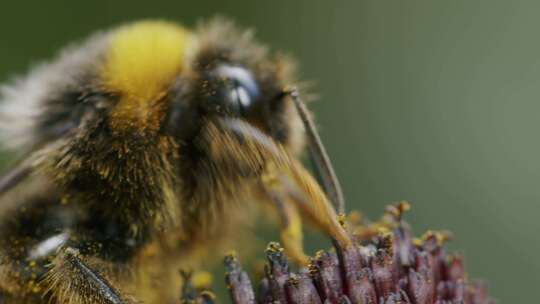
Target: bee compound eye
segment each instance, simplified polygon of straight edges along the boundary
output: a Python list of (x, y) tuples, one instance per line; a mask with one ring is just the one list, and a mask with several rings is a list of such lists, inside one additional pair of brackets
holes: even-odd
[(260, 93), (258, 85), (250, 71), (241, 66), (225, 65), (221, 65), (216, 68), (215, 72), (218, 79), (221, 82), (220, 97), (225, 104), (225, 107), (237, 114), (245, 115), (257, 100)]

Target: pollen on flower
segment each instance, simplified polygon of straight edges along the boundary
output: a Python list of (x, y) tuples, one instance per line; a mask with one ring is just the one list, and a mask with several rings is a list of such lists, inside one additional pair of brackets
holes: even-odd
[(233, 304), (263, 303), (290, 303), (294, 304), (315, 303), (359, 303), (388, 304), (392, 303), (413, 304), (449, 304), (453, 303), (474, 304), (490, 304), (495, 302), (487, 296), (485, 284), (469, 279), (464, 269), (462, 255), (447, 255), (444, 246), (450, 238), (449, 232), (428, 231), (420, 238), (413, 238), (409, 225), (401, 217), (410, 207), (407, 203), (402, 202), (386, 207), (384, 216), (378, 221), (364, 224), (356, 212), (343, 221), (345, 226), (356, 242), (356, 246), (344, 249), (334, 242), (334, 248), (327, 250), (320, 250), (311, 258), (308, 267), (293, 271), (289, 264), (286, 254), (280, 244), (273, 242), (267, 245), (265, 275), (259, 282), (252, 283), (246, 272), (242, 270), (237, 255), (230, 255), (225, 259), (227, 284)]

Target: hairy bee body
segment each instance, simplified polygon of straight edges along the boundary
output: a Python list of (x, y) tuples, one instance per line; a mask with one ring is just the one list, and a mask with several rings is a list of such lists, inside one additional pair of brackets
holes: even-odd
[[(302, 149), (304, 130), (292, 104), (283, 94), (285, 86), (294, 82), (290, 61), (281, 56), (272, 56), (252, 38), (250, 32), (240, 31), (224, 20), (213, 20), (192, 31), (172, 23), (161, 21), (146, 21), (125, 25), (107, 32), (96, 34), (80, 45), (68, 48), (53, 62), (39, 66), (27, 76), (2, 89), (0, 133), (7, 146), (20, 154), (26, 153), (31, 174), (0, 200), (0, 296), (6, 301), (36, 303), (52, 300), (61, 303), (130, 303), (132, 296), (146, 303), (173, 303), (178, 297), (179, 268), (196, 267), (211, 255), (219, 257), (218, 249), (230, 241), (239, 241), (239, 231), (231, 228), (247, 222), (259, 201), (278, 188), (275, 182), (286, 177), (298, 181), (309, 196), (319, 197), (324, 207), (324, 196), (294, 159)], [(329, 208), (312, 211), (312, 218), (321, 217), (320, 227), (338, 225), (324, 217), (334, 215)], [(286, 218), (282, 224), (293, 228), (289, 239), (300, 238), (294, 221)], [(287, 213), (296, 214), (298, 210), (287, 206)], [(121, 292), (115, 301), (113, 287)]]

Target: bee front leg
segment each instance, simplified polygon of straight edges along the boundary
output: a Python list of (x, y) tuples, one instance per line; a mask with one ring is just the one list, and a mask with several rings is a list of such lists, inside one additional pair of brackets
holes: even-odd
[(287, 254), (294, 262), (304, 266), (308, 264), (309, 260), (308, 256), (304, 253), (303, 244), (302, 219), (298, 209), (291, 201), (286, 198), (284, 194), (276, 189), (263, 188), (275, 209), (276, 209), (281, 222), (281, 228), (280, 237)]
[(215, 173), (229, 180), (239, 179), (247, 177), (256, 177), (260, 182), (264, 191), (273, 195), (275, 204), (286, 207), (280, 207), (284, 226), (284, 240), (290, 243), (289, 248), (297, 248), (296, 257), (300, 260), (304, 259), (301, 244), (301, 238), (299, 214), (306, 218), (324, 233), (336, 240), (340, 246), (346, 248), (353, 245), (350, 237), (338, 221), (338, 215), (318, 183), (303, 166), (299, 160), (292, 156), (286, 148), (258, 129), (239, 119), (221, 119), (217, 123), (211, 122), (201, 132), (198, 145), (207, 152), (214, 168), (221, 168)]
[[(47, 289), (46, 293), (50, 293), (55, 300), (59, 303), (67, 303), (88, 304), (92, 303), (107, 304), (127, 304), (135, 302), (122, 295), (96, 270), (83, 260), (78, 250), (68, 247), (63, 249), (52, 262), (52, 267), (43, 282)], [(95, 267), (102, 269), (108, 269), (102, 261), (104, 267)], [(100, 264), (99, 260), (96, 260), (93, 264)]]

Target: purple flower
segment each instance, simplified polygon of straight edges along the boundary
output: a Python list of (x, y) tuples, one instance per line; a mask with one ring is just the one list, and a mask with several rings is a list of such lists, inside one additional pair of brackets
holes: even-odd
[[(355, 240), (356, 245), (349, 248), (341, 248), (335, 245), (333, 250), (320, 250), (310, 261), (309, 266), (296, 272), (291, 271), (283, 250), (278, 243), (270, 243), (266, 253), (267, 259), (265, 275), (261, 281), (253, 285), (248, 276), (242, 269), (237, 258), (233, 256), (226, 257), (225, 264), (227, 269), (226, 278), (233, 304), (259, 303), (264, 304), (276, 303), (289, 304), (322, 303), (383, 304), (397, 303), (426, 304), (490, 304), (495, 302), (488, 297), (484, 283), (469, 280), (463, 266), (463, 258), (458, 255), (447, 255), (444, 246), (449, 237), (449, 233), (428, 231), (420, 239), (414, 239), (407, 223), (402, 220), (402, 213), (410, 208), (404, 201), (386, 208), (385, 214), (379, 221), (365, 224), (354, 213), (346, 222), (346, 227)], [(253, 286), (258, 286), (257, 297)]]

